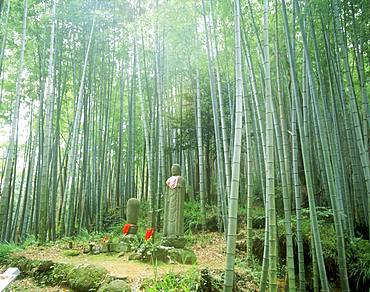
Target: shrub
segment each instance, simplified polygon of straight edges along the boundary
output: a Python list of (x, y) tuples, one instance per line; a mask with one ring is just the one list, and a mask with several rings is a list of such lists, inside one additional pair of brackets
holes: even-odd
[(20, 249), (20, 248), (13, 244), (6, 243), (4, 244), (0, 244), (0, 263), (3, 264), (7, 263), (8, 260), (12, 253)]
[(359, 238), (352, 240), (350, 246), (348, 250), (347, 257), (349, 258), (348, 263), (348, 272), (350, 281), (354, 287), (358, 292), (361, 287), (370, 287), (370, 243), (368, 240), (358, 239)]

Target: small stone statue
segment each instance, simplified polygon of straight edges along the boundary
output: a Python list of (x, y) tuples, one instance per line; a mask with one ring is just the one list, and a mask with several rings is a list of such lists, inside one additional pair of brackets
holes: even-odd
[(132, 234), (134, 235), (137, 233), (138, 227), (137, 227), (139, 215), (139, 200), (135, 198), (130, 198), (127, 202), (127, 221), (130, 226), (128, 233), (128, 234)]
[(182, 248), (185, 246), (184, 233), (184, 210), (185, 188), (185, 181), (181, 174), (180, 165), (174, 164), (171, 169), (172, 176), (166, 181), (167, 189), (165, 193), (164, 212), (164, 240), (163, 245), (170, 246), (178, 248)]

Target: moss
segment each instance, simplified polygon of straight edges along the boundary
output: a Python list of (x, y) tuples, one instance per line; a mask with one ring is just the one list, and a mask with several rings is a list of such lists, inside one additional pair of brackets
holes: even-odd
[(8, 263), (9, 264), (16, 267), (21, 271), (23, 276), (33, 276), (35, 270), (40, 263), (40, 261), (36, 261), (36, 260), (33, 261), (27, 258), (22, 256), (13, 255), (9, 258)]
[(70, 270), (67, 276), (67, 285), (73, 289), (77, 291), (93, 291), (97, 290), (99, 286), (103, 283), (107, 276), (107, 271), (103, 268), (102, 268), (89, 265), (87, 266), (75, 267)]
[(68, 275), (73, 266), (68, 264), (67, 264), (60, 263), (55, 265), (52, 273), (49, 279), (50, 284), (55, 285), (67, 285), (68, 283)]
[(76, 250), (65, 250), (64, 252), (63, 250), (63, 255), (66, 256), (70, 257), (77, 256), (81, 254), (80, 251)]
[(74, 266), (69, 264), (57, 263), (47, 260), (34, 260), (21, 256), (12, 256), (9, 260), (9, 264), (16, 266), (21, 270), (23, 276), (29, 276), (34, 278), (38, 283), (53, 285), (63, 285), (71, 288), (75, 291), (96, 291), (99, 287), (107, 278), (107, 273), (106, 269), (90, 265), (78, 266)]

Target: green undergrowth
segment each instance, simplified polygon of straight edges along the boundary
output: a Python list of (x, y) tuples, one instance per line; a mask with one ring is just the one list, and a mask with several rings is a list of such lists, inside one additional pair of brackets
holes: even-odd
[(170, 272), (161, 277), (156, 276), (152, 279), (148, 279), (144, 281), (143, 286), (144, 291), (152, 292), (159, 291), (185, 291), (183, 292), (192, 291), (199, 291), (200, 283), (200, 273), (195, 269), (191, 269), (190, 271), (177, 275), (172, 272)]
[(4, 244), (0, 244), (0, 264), (6, 264), (12, 254), (17, 251), (21, 250), (22, 249), (18, 246), (14, 244), (6, 243), (2, 243)]
[[(202, 230), (202, 216), (199, 202), (195, 201), (189, 201), (185, 202), (184, 211), (184, 225), (185, 231), (198, 232)], [(212, 232), (220, 230), (218, 224), (217, 207), (216, 206), (205, 205), (206, 213), (205, 226), (206, 231), (210, 231)]]
[[(223, 291), (223, 285), (224, 271), (222, 270), (205, 269), (199, 270), (193, 269), (189, 271), (181, 274), (176, 274), (172, 272), (168, 273), (161, 277), (156, 277), (144, 281), (142, 289), (145, 291), (153, 292), (160, 291), (178, 291), (213, 292)], [(249, 271), (238, 272), (235, 273), (235, 285), (233, 291), (258, 291), (258, 285), (259, 277), (257, 280), (258, 275), (254, 271), (252, 275)]]
[(199, 233), (195, 233), (189, 229), (185, 233), (185, 237), (187, 244), (191, 246), (192, 245), (199, 244), (202, 248), (206, 248), (214, 238), (214, 233), (209, 233), (205, 232)]
[(81, 252), (77, 250), (73, 250), (74, 249), (70, 250), (67, 250), (63, 251), (63, 255), (69, 257), (79, 256), (81, 253)]
[(349, 277), (352, 281), (352, 284), (359, 292), (360, 288), (367, 287), (370, 289), (370, 242), (367, 240), (355, 239), (351, 241), (350, 247), (347, 251), (347, 256), (349, 260), (348, 269)]
[(253, 255), (249, 258), (245, 257), (237, 257), (235, 261), (235, 263), (236, 267), (244, 271), (244, 273), (248, 275), (248, 281), (251, 283), (259, 283), (261, 276), (262, 271), (262, 267), (257, 258)]
[[(370, 287), (370, 243), (366, 240), (359, 238), (351, 239), (345, 236), (347, 267), (350, 285), (355, 292), (362, 287)], [(330, 209), (324, 208), (317, 208), (320, 237), (323, 253), (326, 271), (330, 282), (334, 285), (338, 285), (339, 273), (339, 269), (335, 230), (332, 221), (332, 213)], [(304, 256), (306, 271), (307, 282), (310, 283), (312, 275), (312, 257), (311, 240), (312, 234), (308, 211), (304, 211), (302, 215), (302, 229)], [(278, 222), (277, 230), (279, 262), (279, 273), (282, 278), (285, 274), (286, 254), (286, 237), (285, 233), (284, 220), (280, 218)], [(262, 265), (265, 230), (261, 229), (253, 229), (253, 242), (252, 251), (257, 260), (258, 264)], [(245, 234), (241, 233), (242, 236), (241, 241), (237, 246), (239, 252), (240, 262), (243, 262), (242, 257), (246, 255)], [(292, 218), (292, 226), (293, 234), (296, 233), (296, 220), (294, 216)], [(294, 252), (297, 253), (297, 237), (293, 235), (293, 240)], [(297, 254), (295, 254), (296, 262), (297, 264)]]

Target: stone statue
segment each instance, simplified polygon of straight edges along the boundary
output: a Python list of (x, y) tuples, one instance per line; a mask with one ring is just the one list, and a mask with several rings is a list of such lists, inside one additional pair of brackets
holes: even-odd
[(184, 233), (184, 210), (185, 188), (185, 181), (181, 174), (180, 165), (174, 164), (171, 169), (172, 176), (166, 181), (166, 187), (164, 207), (164, 239), (163, 244), (167, 246), (172, 246), (177, 248), (181, 248), (185, 246)]
[(128, 232), (128, 234), (132, 234), (134, 235), (137, 233), (138, 227), (137, 227), (139, 215), (139, 200), (135, 198), (130, 198), (127, 202), (127, 221), (130, 226)]

